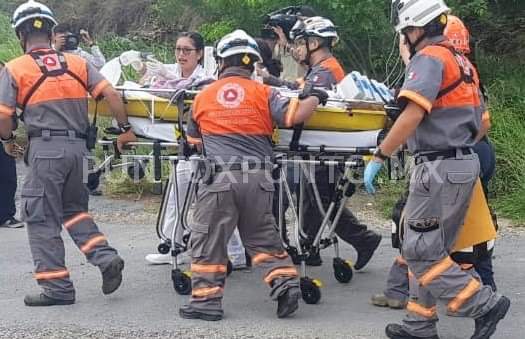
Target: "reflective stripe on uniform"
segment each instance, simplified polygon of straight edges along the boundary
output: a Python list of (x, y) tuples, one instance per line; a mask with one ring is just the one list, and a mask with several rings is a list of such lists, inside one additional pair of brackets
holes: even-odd
[(34, 273), (34, 278), (39, 281), (44, 280), (62, 279), (70, 277), (69, 276), (69, 272), (66, 268), (61, 270), (50, 271), (44, 272), (40, 272)]
[(10, 117), (14, 114), (15, 110), (14, 108), (11, 108), (5, 105), (1, 104), (0, 105), (0, 115), (4, 115), (5, 116)]
[(431, 102), (423, 96), (418, 93), (414, 91), (408, 90), (401, 90), (398, 96), (399, 98), (403, 97), (415, 103), (424, 109), (427, 113), (431, 112), (433, 106)]
[(277, 258), (278, 259), (284, 259), (288, 257), (288, 253), (285, 251), (281, 253), (270, 254), (268, 253), (258, 253), (252, 257), (252, 262), (254, 265), (258, 265), (264, 262), (273, 260)]
[(92, 220), (92, 218), (88, 213), (84, 212), (83, 212), (76, 215), (68, 220), (63, 224), (65, 229), (69, 230), (70, 229), (75, 225), (85, 220)]
[(223, 288), (218, 286), (214, 287), (196, 288), (195, 287), (192, 291), (192, 297), (199, 298), (209, 297), (209, 296), (224, 292), (223, 291)]
[(295, 267), (284, 267), (282, 268), (277, 268), (273, 270), (268, 274), (265, 276), (264, 280), (267, 284), (271, 284), (275, 279), (283, 277), (297, 277), (298, 273)]
[(107, 241), (107, 239), (104, 235), (100, 234), (94, 236), (87, 241), (86, 242), (80, 249), (84, 254), (87, 254), (92, 250), (99, 244)]
[(419, 278), (419, 282), (422, 286), (426, 286), (428, 285), (437, 278), (452, 267), (455, 263), (450, 257), (446, 257), (441, 261), (436, 264), (425, 273)]
[(428, 319), (434, 318), (437, 314), (437, 307), (435, 306), (428, 308), (411, 301), (410, 300), (407, 304), (406, 308), (408, 312), (421, 316)]
[(191, 267), (191, 272), (196, 273), (226, 273), (227, 271), (227, 266), (225, 265), (205, 264), (193, 264), (192, 262)]
[(455, 313), (459, 310), (464, 303), (473, 296), (480, 290), (481, 284), (476, 278), (472, 278), (463, 290), (451, 301), (449, 303), (447, 307), (448, 311)]

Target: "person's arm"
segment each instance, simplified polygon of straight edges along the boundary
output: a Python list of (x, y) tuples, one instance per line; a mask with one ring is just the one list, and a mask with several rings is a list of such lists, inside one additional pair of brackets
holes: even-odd
[(301, 85), (298, 81), (292, 82), (284, 80), (269, 74), (267, 71), (265, 74), (261, 73), (258, 75), (262, 76), (264, 84), (269, 86), (278, 87), (285, 87), (294, 90), (300, 89)]
[(130, 126), (125, 106), (120, 95), (113, 87), (95, 68), (95, 67), (88, 62), (86, 62), (87, 72), (87, 80), (88, 90), (92, 97), (96, 100), (104, 97), (106, 100), (114, 117), (118, 124), (119, 128), (126, 130), (117, 137), (117, 147), (122, 153), (124, 145), (130, 142), (136, 141), (137, 139)]
[(276, 89), (270, 89), (269, 96), (269, 105), (273, 120), (276, 121), (279, 126), (289, 128), (306, 121), (312, 116), (321, 101), (326, 101), (327, 95), (324, 91), (318, 90), (313, 91), (307, 95), (304, 95), (304, 99), (286, 97), (281, 95)]
[(120, 93), (115, 90), (112, 86), (106, 86), (101, 92), (101, 94), (105, 99), (112, 113), (113, 117), (117, 122), (119, 126), (128, 125), (128, 117), (125, 106), (122, 100)]
[(475, 140), (477, 144), (477, 142), (478, 142), (486, 136), (487, 136), (489, 131), (491, 127), (491, 120), (490, 115), (488, 111), (484, 111), (486, 112), (482, 115), (481, 127)]
[(4, 140), (5, 140), (9, 139), (12, 135), (13, 129), (13, 121), (12, 117), (2, 112), (0, 112), (0, 138)]
[(104, 66), (105, 62), (105, 59), (102, 55), (102, 59), (98, 56), (90, 53), (80, 48), (78, 50), (78, 55), (92, 65), (98, 70), (99, 70)]
[(97, 45), (95, 41), (90, 35), (88, 31), (81, 29), (80, 34), (82, 41), (91, 49), (91, 54), (81, 50), (81, 56), (93, 64), (97, 69), (101, 69), (105, 64), (106, 60), (100, 49)]
[[(414, 102), (410, 101), (397, 120), (379, 147), (383, 155), (390, 157), (401, 145), (405, 144), (407, 140), (414, 132), (417, 127), (423, 119), (426, 113), (425, 109)], [(376, 157), (375, 161), (384, 161)]]
[(0, 137), (3, 139), (8, 139), (10, 138), (15, 127), (13, 118), (15, 113), (15, 108), (17, 103), (16, 99), (18, 94), (18, 87), (13, 77), (6, 67), (0, 68)]

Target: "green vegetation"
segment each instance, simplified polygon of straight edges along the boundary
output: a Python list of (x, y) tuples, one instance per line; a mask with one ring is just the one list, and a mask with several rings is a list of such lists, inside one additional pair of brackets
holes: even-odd
[[(476, 39), (476, 51), (480, 72), (490, 94), (490, 109), (493, 121), (491, 136), (497, 150), (497, 173), (492, 185), (492, 198), (499, 213), (520, 223), (525, 223), (525, 120), (522, 112), (525, 105), (525, 28), (525, 2), (521, 0), (446, 0), (455, 13), (464, 18)], [(281, 7), (305, 3), (299, 0), (196, 0), (192, 1), (170, 0), (135, 0), (124, 2), (120, 0), (106, 0), (103, 6), (90, 1), (73, 0), (69, 1), (47, 0), (60, 17), (95, 33), (102, 49), (110, 59), (123, 51), (132, 49), (154, 53), (160, 61), (173, 62), (173, 44), (177, 32), (188, 30), (200, 31), (210, 44), (234, 28), (242, 28), (255, 35), (259, 33), (264, 14)], [(394, 34), (389, 23), (390, 0), (311, 0), (306, 3), (317, 10), (319, 14), (331, 18), (338, 26), (341, 42), (336, 49), (336, 54), (343, 62), (347, 71), (356, 69), (377, 79), (385, 79), (387, 71), (393, 69), (397, 52), (393, 47)], [(12, 32), (8, 17), (0, 15), (0, 61), (7, 61), (20, 53), (20, 47)], [(382, 193), (378, 197), (386, 214), (404, 185), (397, 183), (387, 183), (380, 186)], [(22, 0), (7, 0), (0, 2), (0, 11), (10, 13)], [(116, 191), (126, 185), (122, 178), (115, 178), (116, 187), (109, 185), (110, 189)], [(132, 193), (137, 194), (150, 187), (135, 187)], [(388, 58), (393, 50), (394, 58)]]

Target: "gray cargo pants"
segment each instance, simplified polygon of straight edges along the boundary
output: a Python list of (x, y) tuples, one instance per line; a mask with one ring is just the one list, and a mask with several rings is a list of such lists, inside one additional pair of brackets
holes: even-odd
[(51, 137), (47, 139), (41, 138), (31, 138), (28, 157), (29, 170), (21, 192), (22, 200), (22, 214), (26, 222), (30, 247), (35, 267), (35, 278), (46, 296), (56, 299), (69, 300), (75, 299), (75, 291), (65, 264), (65, 249), (61, 236), (62, 224), (80, 250), (91, 264), (98, 266), (102, 272), (117, 254), (116, 250), (109, 246), (106, 237), (101, 233), (88, 212), (88, 192), (83, 182), (83, 158), (89, 155), (84, 140), (71, 137)]
[(399, 301), (406, 302), (409, 296), (409, 286), (408, 269), (406, 261), (399, 255), (395, 260), (391, 267), (387, 281), (387, 285), (384, 294), (387, 298), (394, 299)]
[(404, 236), (402, 248), (402, 256), (407, 261), (412, 277), (410, 281), (410, 299), (407, 306), (407, 315), (404, 321), (406, 330), (413, 336), (426, 337), (436, 335), (437, 329), (436, 299), (446, 303), (448, 313), (455, 316), (477, 318), (488, 312), (499, 299), (488, 286), (483, 286), (474, 270), (464, 271), (449, 256), (464, 220), (475, 182), (479, 173), (479, 162), (475, 154), (463, 155), (458, 151), (456, 159), (452, 159), (424, 162), (416, 166), (411, 178), (409, 195), (405, 209)]
[(272, 212), (272, 203), (274, 188), (270, 174), (262, 170), (248, 172), (236, 171), (218, 173), (212, 184), (199, 186), (190, 242), (192, 257), (192, 296), (190, 300), (190, 307), (199, 312), (216, 315), (223, 315), (222, 300), (226, 277), (228, 256), (227, 251), (228, 242), (237, 225), (244, 247), (252, 258), (252, 263), (267, 268), (264, 279), (270, 288), (270, 296), (275, 300), (289, 289), (299, 289), (298, 273), (283, 246), (277, 230)]

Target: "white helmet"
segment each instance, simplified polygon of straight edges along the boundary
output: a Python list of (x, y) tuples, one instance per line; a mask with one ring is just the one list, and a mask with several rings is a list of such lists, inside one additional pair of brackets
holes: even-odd
[(230, 56), (242, 54), (248, 54), (256, 56), (258, 60), (262, 60), (257, 42), (249, 35), (245, 31), (241, 30), (235, 30), (235, 31), (225, 36), (221, 39), (217, 45), (217, 56), (223, 59)]
[(439, 17), (440, 15), (449, 13), (450, 9), (443, 0), (392, 0), (391, 17), (392, 24), (397, 32), (399, 32), (408, 27), (423, 27), (430, 23), (433, 20)]
[(290, 33), (290, 39), (295, 40), (307, 37), (319, 37), (328, 39), (332, 39), (332, 44), (335, 45), (339, 39), (335, 26), (332, 21), (326, 18), (318, 16), (314, 16), (316, 17), (311, 17), (304, 20), (300, 20), (295, 24)]
[(17, 31), (21, 25), (29, 20), (39, 18), (50, 21), (52, 27), (58, 24), (56, 20), (52, 11), (45, 5), (41, 3), (37, 2), (33, 0), (29, 0), (21, 5), (15, 10), (13, 14), (11, 23), (13, 28)]

